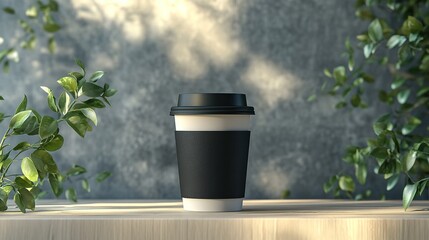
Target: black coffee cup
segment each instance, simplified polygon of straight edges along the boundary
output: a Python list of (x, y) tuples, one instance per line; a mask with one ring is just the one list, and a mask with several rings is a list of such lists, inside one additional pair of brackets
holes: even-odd
[(231, 93), (188, 93), (179, 95), (178, 105), (171, 108), (170, 115), (174, 116), (176, 129), (175, 133), (180, 185), (184, 209), (191, 211), (241, 211), (244, 198), (250, 134), (250, 116), (255, 114), (253, 107), (247, 106), (245, 94)]

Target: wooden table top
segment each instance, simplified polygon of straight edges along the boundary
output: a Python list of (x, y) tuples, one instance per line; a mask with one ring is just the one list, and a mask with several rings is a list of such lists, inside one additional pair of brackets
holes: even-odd
[[(36, 211), (23, 214), (11, 204), (8, 211), (0, 214), (0, 239), (20, 239), (29, 235), (33, 239), (137, 239), (168, 239), (329, 239), (429, 239), (429, 201), (415, 201), (407, 211), (403, 211), (401, 201), (363, 201), (325, 200), (245, 200), (243, 212), (188, 212), (183, 210), (181, 202), (177, 200), (82, 200), (75, 204), (63, 201), (53, 200), (44, 200), (37, 203)], [(32, 230), (40, 234), (40, 238), (31, 235)]]

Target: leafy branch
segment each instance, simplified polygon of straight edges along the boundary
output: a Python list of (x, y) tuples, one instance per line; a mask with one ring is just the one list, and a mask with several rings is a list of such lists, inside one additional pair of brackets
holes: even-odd
[[(356, 193), (356, 182), (368, 188), (367, 175), (373, 173), (367, 169), (372, 165), (376, 165), (373, 172), (382, 176), (386, 181), (386, 192), (396, 188), (400, 179), (405, 178), (403, 193), (403, 206), (406, 210), (417, 194), (422, 195), (428, 186), (429, 164), (429, 141), (427, 115), (429, 108), (429, 1), (425, 0), (402, 1), (390, 0), (357, 0), (355, 5), (356, 9), (356, 15), (361, 19), (369, 22), (368, 27), (365, 31), (356, 37), (357, 43), (355, 47), (348, 38), (345, 43), (347, 64), (335, 67), (331, 70), (325, 69), (324, 74), (332, 81), (323, 83), (322, 92), (326, 92), (341, 99), (335, 107), (339, 109), (349, 106), (356, 108), (365, 108), (369, 105), (365, 100), (364, 92), (374, 91), (373, 82), (385, 80), (370, 73), (375, 69), (383, 70), (389, 74), (389, 84), (382, 83), (383, 88), (378, 90), (379, 101), (386, 104), (389, 110), (386, 114), (381, 116), (374, 122), (373, 127), (375, 137), (367, 140), (366, 146), (353, 146), (348, 148), (343, 160), (354, 167), (354, 176), (342, 173), (333, 176), (324, 185), (325, 193), (332, 192), (335, 197), (346, 197), (358, 199), (368, 198), (371, 194), (370, 188), (361, 193)], [(355, 66), (355, 52), (363, 55), (364, 61), (359, 68)], [(311, 96), (308, 100), (314, 100), (316, 96)]]
[[(41, 187), (44, 183), (48, 182), (54, 195), (58, 197), (64, 193), (68, 200), (77, 201), (75, 187), (70, 187), (64, 191), (64, 186), (66, 182), (72, 183), (79, 175), (82, 188), (90, 192), (89, 178), (83, 176), (87, 171), (83, 166), (75, 165), (64, 172), (60, 171), (50, 152), (59, 150), (64, 145), (64, 138), (60, 133), (60, 126), (65, 124), (71, 127), (79, 136), (83, 137), (97, 125), (98, 121), (95, 109), (105, 108), (106, 104), (110, 105), (108, 98), (112, 97), (118, 91), (107, 84), (99, 85), (98, 81), (105, 75), (102, 71), (96, 71), (87, 79), (85, 78), (86, 72), (83, 63), (77, 59), (76, 64), (81, 68), (81, 72), (72, 72), (56, 81), (64, 90), (60, 95), (57, 102), (54, 92), (47, 87), (41, 87), (47, 94), (47, 102), (48, 106), (55, 116), (41, 115), (34, 109), (27, 107), (27, 97), (25, 96), (11, 117), (0, 112), (0, 123), (6, 118), (10, 118), (8, 127), (0, 141), (0, 211), (7, 211), (7, 203), (9, 196), (13, 191), (13, 200), (23, 213), (28, 209), (35, 210), (35, 199), (44, 194)], [(35, 142), (23, 141), (12, 147), (6, 142), (11, 137), (26, 136), (30, 139), (35, 139), (31, 136), (37, 136)], [(20, 162), (22, 174), (9, 174), (10, 165)], [(111, 176), (109, 172), (101, 172), (94, 178), (98, 183)], [(20, 154), (32, 151), (27, 157), (19, 158)], [(4, 99), (0, 95), (0, 101)]]

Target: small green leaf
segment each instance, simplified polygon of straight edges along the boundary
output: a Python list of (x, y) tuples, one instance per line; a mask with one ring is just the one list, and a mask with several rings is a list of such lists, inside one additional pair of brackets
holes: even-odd
[(58, 129), (58, 125), (57, 121), (53, 118), (49, 116), (43, 116), (40, 124), (39, 133), (40, 138), (43, 139), (47, 138), (54, 134)]
[(374, 19), (370, 24), (368, 28), (368, 35), (370, 39), (374, 42), (378, 42), (382, 40), (383, 38), (383, 31), (382, 26), (379, 19)]
[(375, 52), (376, 48), (374, 44), (372, 43), (368, 43), (370, 44), (366, 44), (364, 47), (364, 54), (365, 58), (368, 58)]
[(426, 187), (426, 186), (428, 182), (429, 181), (425, 180), (423, 181), (419, 181), (418, 186), (418, 191), (417, 191), (419, 194), (421, 196)]
[(25, 94), (23, 99), (17, 108), (15, 112), (15, 114), (20, 112), (26, 110), (27, 104), (27, 98)]
[(403, 206), (404, 210), (407, 210), (411, 203), (414, 198), (417, 191), (417, 184), (410, 184), (406, 185), (403, 191)]
[(56, 32), (61, 29), (61, 26), (55, 23), (51, 22), (50, 23), (46, 23), (44, 24), (43, 29), (47, 32), (52, 33)]
[(70, 97), (67, 93), (68, 92), (63, 92), (60, 96), (58, 101), (58, 105), (61, 112), (64, 116), (69, 110), (70, 102), (71, 102)]
[(64, 140), (64, 138), (60, 135), (58, 134), (50, 141), (45, 145), (44, 144), (44, 149), (46, 149), (48, 151), (55, 151), (59, 149), (63, 146)]
[(402, 45), (406, 40), (407, 39), (403, 36), (399, 35), (395, 35), (391, 36), (387, 42), (387, 44), (386, 44), (389, 49), (391, 49), (397, 46), (402, 46)]
[(31, 154), (31, 158), (33, 161), (37, 169), (41, 172), (57, 173), (58, 169), (56, 164), (52, 157), (48, 152), (44, 150), (38, 149)]
[(63, 192), (62, 185), (58, 178), (56, 174), (49, 174), (48, 179), (49, 177), (49, 182), (51, 186), (52, 191), (56, 197), (59, 197), (62, 193)]
[(307, 99), (307, 102), (311, 102), (315, 101), (317, 97), (316, 94), (314, 94), (310, 95)]
[(50, 37), (48, 40), (48, 49), (51, 54), (55, 53), (56, 49), (56, 42), (54, 37)]
[(108, 88), (110, 89), (105, 90), (104, 95), (106, 97), (111, 97), (117, 93), (117, 89), (112, 88)]
[(87, 118), (93, 122), (96, 127), (97, 125), (97, 119), (95, 111), (91, 108), (84, 108), (79, 110), (85, 115), (86, 119)]
[(0, 95), (0, 100), (4, 100), (5, 99), (1, 96)]
[(341, 109), (347, 106), (347, 103), (343, 101), (339, 102), (335, 105), (336, 110), (337, 109)]
[(83, 167), (78, 165), (74, 165), (73, 167), (69, 169), (66, 173), (67, 176), (74, 176), (79, 175), (85, 173), (86, 173), (87, 170)]
[(9, 7), (4, 7), (3, 10), (5, 13), (11, 14), (15, 14), (15, 10), (13, 8)]
[(339, 185), (341, 190), (346, 191), (353, 192), (355, 189), (355, 184), (353, 180), (350, 176), (341, 176), (339, 180)]
[(35, 182), (37, 182), (38, 178), (38, 173), (36, 168), (31, 158), (27, 157), (26, 157), (22, 160), (21, 165), (21, 169), (25, 177), (27, 177), (30, 181)]
[(325, 76), (329, 77), (327, 78), (332, 78), (332, 74), (330, 73), (329, 69), (325, 68), (324, 71)]
[(389, 178), (388, 177), (386, 190), (389, 191), (393, 189), (396, 185), (399, 179), (400, 175), (398, 174), (394, 174), (394, 175)]
[(408, 16), (407, 20), (405, 20), (401, 28), (401, 32), (406, 35), (408, 35), (412, 33), (418, 33), (423, 29), (423, 25), (422, 24), (419, 20), (412, 16)]
[(93, 73), (90, 78), (89, 81), (94, 82), (95, 82), (101, 78), (104, 74), (104, 72), (102, 71), (97, 71)]
[(384, 147), (378, 147), (374, 149), (371, 152), (371, 156), (376, 157), (374, 158), (385, 159), (389, 157), (389, 149), (388, 149)]
[(83, 79), (84, 76), (80, 73), (78, 72), (70, 72), (69, 75), (75, 78), (77, 78), (75, 79), (79, 82), (82, 78)]
[(404, 164), (403, 162), (404, 170), (407, 171), (408, 171), (413, 167), (416, 160), (417, 154), (417, 152), (413, 150), (410, 150), (404, 157)]
[(397, 98), (397, 99), (400, 104), (404, 104), (407, 100), (410, 95), (411, 91), (410, 89), (405, 89), (398, 93)]
[(345, 83), (346, 79), (346, 72), (344, 67), (342, 66), (338, 66), (340, 67), (336, 67), (333, 72), (333, 76), (336, 81), (336, 84), (343, 85)]
[(18, 186), (20, 188), (31, 188), (33, 185), (31, 181), (24, 176), (19, 176), (15, 178), (15, 182)]
[(359, 94), (354, 94), (356, 95), (352, 96), (351, 101), (350, 101), (353, 107), (359, 107), (361, 104), (361, 99)]
[(409, 117), (406, 123), (401, 130), (401, 132), (403, 135), (407, 135), (414, 131), (422, 122), (421, 120), (413, 116), (412, 116), (410, 117)]
[(382, 116), (378, 119), (376, 121), (373, 125), (373, 129), (376, 135), (379, 135), (386, 130), (391, 130), (391, 123), (389, 122), (390, 116), (391, 115), (387, 114)]
[(104, 92), (104, 89), (101, 87), (93, 83), (87, 82), (83, 84), (82, 90), (84, 95), (90, 97), (97, 97), (101, 96)]
[(32, 18), (37, 18), (38, 14), (38, 11), (36, 6), (32, 6), (28, 8), (25, 13), (27, 17)]
[(30, 148), (31, 148), (31, 144), (27, 142), (23, 141), (25, 142), (21, 142), (14, 147), (13, 150), (16, 151), (26, 150)]
[(397, 169), (397, 162), (393, 160), (389, 159), (385, 160), (384, 160), (382, 164), (380, 166), (378, 170), (378, 174), (389, 174), (396, 173)]
[(9, 126), (9, 128), (13, 129), (20, 128), (23, 124), (30, 116), (32, 112), (31, 110), (24, 110), (26, 111), (22, 111), (14, 115), (11, 119)]
[(66, 190), (65, 195), (67, 199), (73, 202), (77, 202), (77, 198), (75, 189), (74, 188), (70, 188)]
[(22, 213), (26, 213), (26, 209), (24, 203), (23, 204), (21, 196), (19, 192), (16, 192), (14, 196), (14, 201)]
[(30, 209), (34, 211), (35, 207), (35, 199), (31, 192), (29, 191), (25, 188), (22, 188), (18, 190), (20, 194), (23, 205), (24, 203), (25, 208)]
[(397, 89), (403, 85), (406, 81), (406, 80), (407, 79), (398, 77), (392, 82), (391, 87), (392, 91), (393, 90)]
[(74, 96), (77, 91), (77, 81), (76, 79), (72, 77), (67, 76), (62, 78), (57, 81), (65, 90), (69, 92)]
[(367, 168), (365, 164), (355, 164), (355, 174), (357, 179), (360, 184), (364, 185), (366, 181), (367, 175)]
[(78, 59), (76, 59), (75, 62), (81, 69), (83, 73), (84, 76), (85, 74), (85, 67), (82, 61)]
[(89, 192), (91, 191), (89, 183), (87, 179), (83, 179), (81, 183), (82, 184), (82, 188), (88, 192)]
[(111, 173), (107, 171), (103, 171), (105, 172), (102, 172), (98, 174), (97, 173), (96, 180), (97, 182), (101, 182), (105, 180), (106, 179), (111, 176)]
[(101, 100), (94, 98), (87, 100), (82, 103), (84, 103), (91, 107), (98, 108), (105, 108), (105, 105)]
[(82, 113), (74, 111), (70, 112), (65, 116), (66, 121), (71, 128), (72, 126), (72, 128), (79, 136), (84, 137), (86, 132), (90, 129), (90, 126), (86, 120), (86, 118)]

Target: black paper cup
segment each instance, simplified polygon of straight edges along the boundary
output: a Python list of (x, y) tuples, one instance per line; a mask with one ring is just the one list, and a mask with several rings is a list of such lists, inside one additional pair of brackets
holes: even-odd
[(253, 107), (247, 106), (245, 94), (231, 93), (193, 93), (191, 94), (180, 94), (177, 106), (171, 108), (170, 115), (174, 116), (176, 129), (175, 133), (180, 185), (184, 209), (191, 211), (241, 211), (245, 190), (250, 133), (250, 117), (255, 114)]

